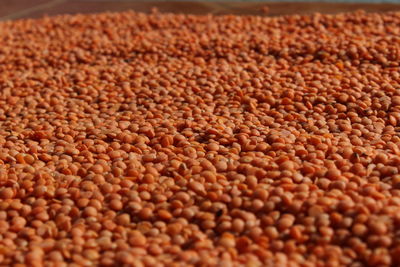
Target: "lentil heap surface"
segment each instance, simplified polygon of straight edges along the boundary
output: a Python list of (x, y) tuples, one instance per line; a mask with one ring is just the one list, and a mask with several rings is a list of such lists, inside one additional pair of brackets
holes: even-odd
[(80, 15), (2, 22), (0, 28), (0, 265), (9, 266), (181, 266), (400, 266), (400, 127), (400, 13), (368, 14), (362, 12), (334, 15), (293, 16), (270, 18), (243, 16), (190, 16), (153, 13), (149, 15), (128, 12), (114, 14)]

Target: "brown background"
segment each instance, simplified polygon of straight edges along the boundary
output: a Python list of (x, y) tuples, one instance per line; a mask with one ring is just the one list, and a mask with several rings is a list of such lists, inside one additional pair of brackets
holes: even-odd
[(371, 11), (382, 12), (387, 11), (400, 10), (400, 4), (386, 4), (342, 3), (282, 3), (226, 2), (206, 2), (148, 1), (122, 0), (0, 0), (0, 20), (4, 20), (24, 18), (34, 18), (48, 15), (82, 13), (91, 13), (105, 11), (123, 11), (131, 9), (143, 12), (149, 12), (152, 7), (156, 7), (162, 12), (167, 12), (197, 14), (205, 14), (209, 13), (216, 14), (242, 14), (263, 15), (263, 7), (268, 6), (269, 10), (268, 15), (272, 16), (290, 14), (307, 14), (315, 12), (328, 13), (334, 13), (358, 10), (363, 9), (367, 11)]

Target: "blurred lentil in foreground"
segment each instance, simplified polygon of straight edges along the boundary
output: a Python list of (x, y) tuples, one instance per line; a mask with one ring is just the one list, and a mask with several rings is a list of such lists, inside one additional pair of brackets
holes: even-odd
[(400, 224), (400, 72), (400, 13), (368, 14), (362, 12), (334, 15), (291, 16), (274, 18), (243, 16), (198, 16), (127, 13), (63, 16), (31, 20), (0, 22), (0, 264), (6, 266), (181, 266), (398, 266), (400, 262), (400, 242), (398, 231)]

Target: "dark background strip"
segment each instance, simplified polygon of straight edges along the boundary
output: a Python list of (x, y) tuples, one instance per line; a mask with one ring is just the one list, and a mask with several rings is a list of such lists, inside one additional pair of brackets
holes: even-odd
[[(386, 3), (374, 4), (376, 3), (358, 3), (354, 2), (350, 3), (306, 2), (256, 2), (248, 1), (244, 2), (238, 1), (226, 2), (198, 1), (194, 2), (188, 1), (146, 1), (124, 0), (0, 0), (0, 20), (4, 20), (26, 18), (35, 18), (49, 15), (83, 13), (93, 13), (107, 11), (120, 11), (133, 10), (141, 12), (149, 12), (151, 8), (156, 7), (162, 12), (182, 13), (193, 14), (225, 14), (248, 15), (267, 15), (272, 16), (294, 14), (308, 14), (316, 12), (334, 14), (334, 13), (354, 11), (362, 9), (371, 12), (380, 12), (400, 10), (400, 4)], [(262, 10), (266, 6), (269, 10), (268, 14)]]

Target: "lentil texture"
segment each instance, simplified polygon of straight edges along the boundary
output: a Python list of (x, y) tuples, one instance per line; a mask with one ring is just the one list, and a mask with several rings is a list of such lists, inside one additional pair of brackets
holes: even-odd
[(400, 13), (370, 14), (358, 12), (348, 14), (274, 17), (238, 16), (201, 16), (127, 12), (89, 15), (69, 15), (32, 20), (0, 22), (0, 266), (225, 266), (329, 266), (400, 266), (400, 71)]

